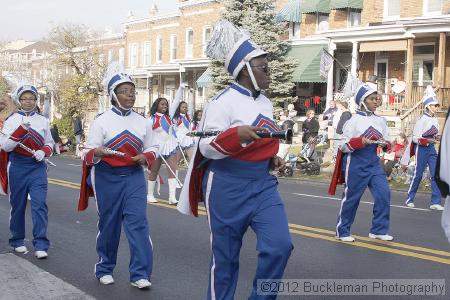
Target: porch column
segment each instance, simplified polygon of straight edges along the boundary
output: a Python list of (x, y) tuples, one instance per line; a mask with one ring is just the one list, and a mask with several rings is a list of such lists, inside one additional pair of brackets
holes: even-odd
[[(334, 74), (334, 60), (332, 64), (328, 73), (327, 82), (327, 92), (326, 105), (328, 108), (330, 100), (333, 100)], [(336, 44), (335, 44), (331, 42), (329, 43), (328, 52), (334, 57), (335, 54), (334, 53), (336, 49)]]
[(352, 44), (352, 49), (351, 68), (351, 75), (356, 78), (358, 74), (357, 75), (358, 63), (358, 43), (357, 41), (353, 41)]
[(445, 67), (446, 47), (446, 35), (445, 31), (440, 33), (439, 48), (439, 59), (438, 64), (439, 62), (438, 73), (438, 81), (439, 79), (438, 86), (444, 89), (445, 85)]
[(407, 41), (407, 58), (406, 79), (405, 77), (406, 83), (406, 88), (405, 92), (406, 96), (406, 103), (411, 103), (412, 99), (412, 92), (413, 72), (413, 52), (414, 40), (410, 37)]

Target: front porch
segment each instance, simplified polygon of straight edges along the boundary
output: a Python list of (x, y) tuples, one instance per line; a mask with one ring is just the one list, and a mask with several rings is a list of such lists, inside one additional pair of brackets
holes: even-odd
[(429, 85), (433, 86), (441, 105), (441, 112), (447, 111), (450, 99), (450, 41), (448, 37), (450, 30), (450, 17), (444, 16), (425, 20), (417, 19), (371, 25), (351, 31), (347, 29), (331, 31), (324, 35), (330, 39), (329, 50), (339, 62), (335, 63), (327, 82), (329, 87), (328, 98), (342, 96), (341, 92), (349, 73), (363, 81), (373, 83), (384, 101), (379, 109), (379, 114), (395, 117), (401, 122), (400, 129), (410, 135), (415, 121), (424, 112), (421, 102), (425, 88)]

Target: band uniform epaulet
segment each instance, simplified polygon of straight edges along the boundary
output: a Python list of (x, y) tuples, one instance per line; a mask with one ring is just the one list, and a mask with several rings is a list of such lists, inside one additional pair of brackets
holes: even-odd
[(5, 121), (9, 119), (9, 118), (15, 114), (16, 114), (16, 112), (12, 112), (8, 117), (6, 117)]
[(226, 88), (221, 91), (211, 99), (211, 101), (215, 101), (217, 100), (231, 88), (229, 87)]
[(104, 112), (97, 114), (94, 119), (96, 119), (101, 116)]

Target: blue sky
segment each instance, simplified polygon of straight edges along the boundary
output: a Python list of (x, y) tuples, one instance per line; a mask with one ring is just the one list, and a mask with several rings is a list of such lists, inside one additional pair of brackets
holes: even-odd
[(120, 1), (114, 0), (14, 0), (0, 2), (7, 2), (1, 5), (0, 28), (0, 41), (19, 39), (34, 40), (44, 37), (52, 26), (52, 24), (70, 23), (79, 24), (84, 24), (99, 30), (109, 27), (115, 30), (119, 30), (121, 24), (125, 19), (130, 9), (138, 19), (147, 16), (150, 8), (154, 2), (158, 6), (160, 13), (164, 13), (176, 11), (176, 6), (177, 0), (124, 0)]

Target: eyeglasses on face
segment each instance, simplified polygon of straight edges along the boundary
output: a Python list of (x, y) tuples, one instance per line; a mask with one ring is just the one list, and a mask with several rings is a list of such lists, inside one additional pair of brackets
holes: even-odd
[(261, 69), (263, 73), (264, 72), (266, 74), (268, 74), (270, 71), (270, 67), (267, 65), (249, 65), (253, 68), (251, 69)]
[(117, 94), (132, 95), (137, 95), (138, 93), (137, 91), (133, 89), (133, 90), (126, 89), (122, 89), (120, 90), (119, 90), (115, 93)]

